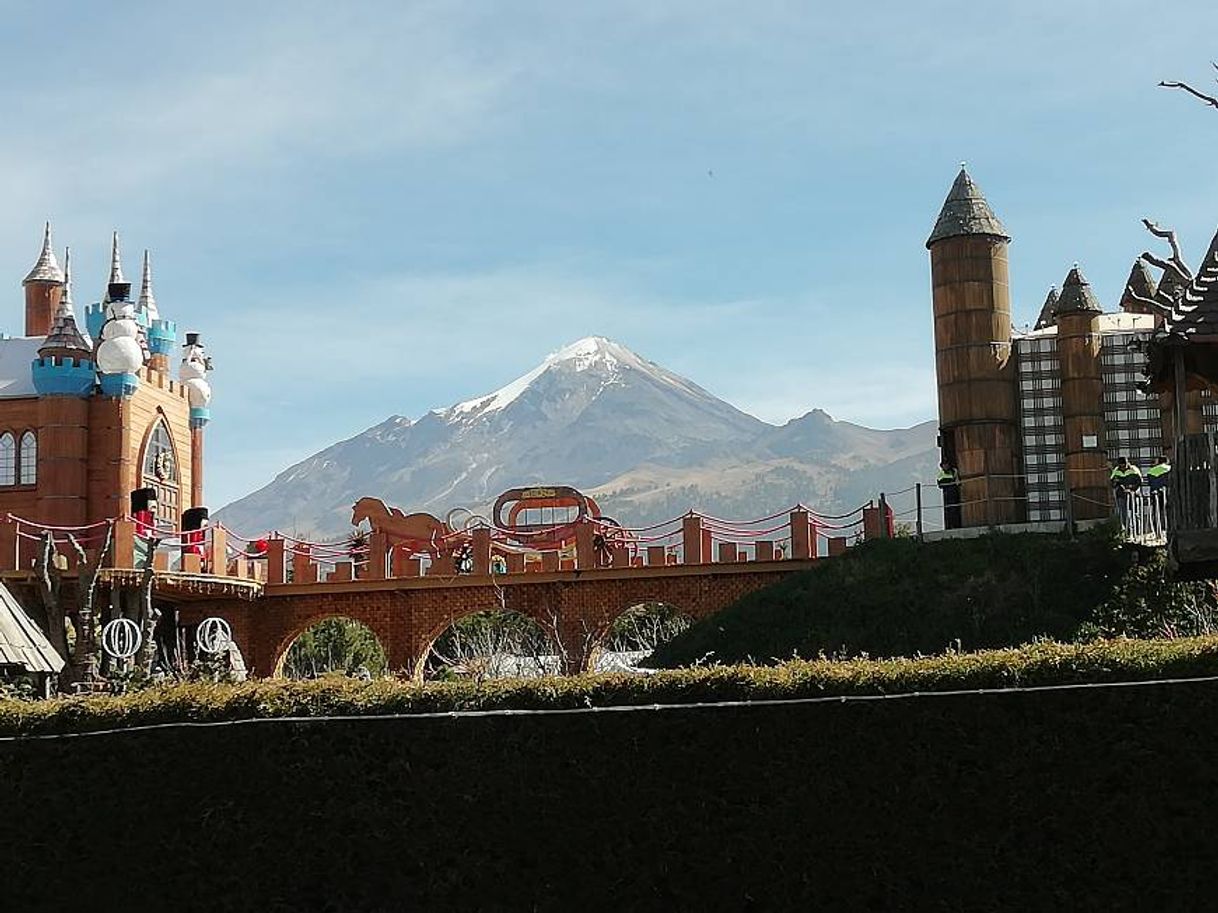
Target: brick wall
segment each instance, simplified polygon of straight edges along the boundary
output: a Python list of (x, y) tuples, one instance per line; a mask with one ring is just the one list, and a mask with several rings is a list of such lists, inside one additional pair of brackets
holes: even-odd
[(563, 572), (506, 578), (481, 577), (372, 581), (272, 586), (255, 602), (232, 600), (192, 603), (182, 607), (179, 620), (189, 626), (212, 614), (228, 619), (251, 675), (277, 675), (284, 655), (294, 639), (313, 624), (330, 617), (347, 617), (365, 625), (379, 638), (391, 667), (420, 678), (430, 645), (452, 622), (476, 612), (503, 609), (529, 616), (559, 641), (567, 672), (586, 669), (617, 617), (632, 607), (647, 602), (663, 602), (696, 619), (719, 611), (744, 595), (811, 565), (793, 561), (777, 565), (677, 566), (668, 568)]

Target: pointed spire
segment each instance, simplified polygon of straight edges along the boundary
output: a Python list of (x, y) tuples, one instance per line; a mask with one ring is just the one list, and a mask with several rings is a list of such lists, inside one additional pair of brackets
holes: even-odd
[(109, 285), (118, 284), (126, 282), (122, 271), (118, 232), (114, 231), (112, 234), (112, 260), (109, 281)]
[(65, 312), (69, 313), (73, 313), (72, 291), (70, 265), (70, 247), (65, 247), (63, 272), (64, 276), (63, 289), (57, 314)]
[(1059, 300), (1059, 296), (1056, 287), (1051, 287), (1034, 326), (1034, 330), (1041, 330), (1055, 325), (1055, 314)]
[(50, 221), (45, 223), (43, 242), (39, 256), (35, 264), (23, 281), (23, 285), (35, 282), (62, 283), (64, 277), (53, 250)]
[(112, 250), (110, 275), (107, 285), (105, 302), (124, 301), (129, 300), (131, 285), (124, 277), (122, 269), (118, 234), (115, 230), (112, 235)]
[(146, 312), (149, 321), (159, 319), (159, 315), (152, 286), (152, 279), (149, 250), (145, 249), (143, 256), (141, 289), (138, 304), (138, 310)]
[(1120, 309), (1126, 313), (1145, 314), (1155, 314), (1151, 307), (1140, 302), (1138, 298), (1152, 299), (1156, 292), (1156, 284), (1146, 264), (1142, 259), (1138, 258), (1133, 265), (1119, 303)]
[(76, 322), (71, 294), (70, 249), (65, 247), (63, 291), (55, 315), (51, 329), (44, 343), (39, 350), (39, 355), (50, 354), (68, 353), (77, 357), (91, 357), (92, 344), (88, 337), (83, 333)]
[(937, 242), (952, 237), (970, 235), (991, 236), (1007, 241), (1011, 240), (1004, 226), (994, 213), (978, 186), (973, 180), (962, 162), (961, 169), (950, 190), (931, 234), (926, 243), (928, 248)]
[(1076, 262), (1069, 272), (1063, 284), (1062, 290), (1055, 311), (1055, 315), (1060, 316), (1064, 314), (1084, 312), (1102, 313), (1103, 309)]

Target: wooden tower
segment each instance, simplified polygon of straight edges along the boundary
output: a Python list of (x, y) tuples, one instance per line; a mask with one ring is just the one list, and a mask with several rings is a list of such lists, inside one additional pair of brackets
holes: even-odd
[(959, 471), (963, 526), (973, 526), (1023, 522), (1026, 516), (1020, 473), (1020, 446), (1016, 368), (1012, 355), (1010, 290), (1007, 250), (1010, 237), (963, 166), (949, 193), (926, 245), (930, 251), (942, 459)]
[(1108, 460), (1104, 447), (1103, 384), (1101, 370), (1101, 336), (1099, 321), (1103, 309), (1076, 264), (1066, 277), (1055, 311), (1057, 333), (1057, 353), (1060, 367), (1065, 459), (1065, 479), (1074, 519), (1097, 519), (1109, 516), (1112, 510)]

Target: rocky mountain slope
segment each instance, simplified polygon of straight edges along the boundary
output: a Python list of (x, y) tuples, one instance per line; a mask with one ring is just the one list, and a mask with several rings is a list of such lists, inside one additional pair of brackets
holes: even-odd
[(221, 510), (216, 517), (242, 533), (278, 529), (328, 535), (348, 533), (351, 503), (370, 494), (408, 510), (425, 510), (441, 516), (454, 507), (482, 509), (506, 488), (539, 483), (570, 484), (595, 494), (605, 510), (628, 524), (650, 522), (697, 508), (723, 516), (756, 517), (801, 500), (824, 510), (854, 506), (885, 488), (893, 490), (933, 477), (936, 460), (934, 423), (888, 432), (837, 421), (818, 409), (779, 427), (765, 423), (718, 399), (694, 383), (644, 359), (622, 345), (600, 337), (588, 337), (551, 354), (541, 365), (494, 393), (429, 413), (416, 421), (396, 415), (350, 439), (335, 444), (284, 471), (268, 485)]

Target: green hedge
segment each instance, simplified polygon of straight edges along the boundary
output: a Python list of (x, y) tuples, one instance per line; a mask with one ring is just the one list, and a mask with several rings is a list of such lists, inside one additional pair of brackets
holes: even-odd
[(780, 661), (794, 656), (849, 655), (898, 656), (942, 651), (953, 645), (970, 650), (1012, 646), (1041, 637), (1067, 641), (1093, 635), (1146, 637), (1208, 633), (1213, 630), (1214, 600), (1204, 584), (1176, 582), (1171, 578), (1163, 549), (1145, 549), (1117, 541), (1114, 530), (1103, 526), (1071, 540), (1063, 536), (990, 534), (978, 538), (921, 543), (909, 538), (866, 542), (839, 558), (748, 595), (720, 613), (700, 621), (657, 649), (650, 662), (657, 667), (676, 668), (709, 656), (722, 663)]
[[(174, 728), (0, 742), (0, 821), (4, 821), (4, 909), (23, 910), (295, 911), (482, 910), (1198, 910), (1211, 908), (1218, 854), (1212, 830), (1218, 794), (1218, 687), (1205, 681), (1134, 686), (954, 694), (896, 700), (804, 702), (571, 714), (403, 717)], [(465, 689), (313, 684), (153, 692), (120, 699), (4, 708), (9, 726), (69, 727), (191, 717), (527, 704), (559, 706), (624, 697), (763, 696), (1215, 672), (1215, 642), (1043, 646), (1021, 651), (886, 664), (796, 665), (779, 670), (720, 670), (627, 683), (602, 679)]]
[(242, 684), (187, 683), (153, 687), (125, 695), (63, 698), (34, 702), (0, 701), (0, 735), (83, 731), (164, 723), (339, 715), (408, 714), (479, 710), (548, 709), (782, 699), (863, 694), (883, 694), (1213, 675), (1218, 674), (1218, 636), (1161, 641), (1113, 640), (1079, 644), (1043, 642), (1012, 649), (909, 658), (796, 661), (770, 667), (703, 667), (659, 672), (651, 675), (594, 675), (533, 679), (417, 684), (392, 679), (364, 682), (337, 676), (308, 681), (257, 680)]

